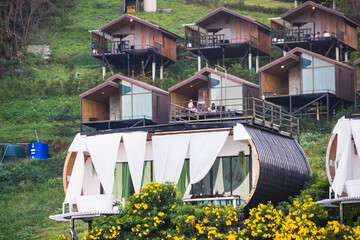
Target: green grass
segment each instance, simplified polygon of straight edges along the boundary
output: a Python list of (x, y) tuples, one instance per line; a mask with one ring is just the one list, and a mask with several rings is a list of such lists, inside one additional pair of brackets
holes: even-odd
[(245, 0), (245, 4), (248, 5), (258, 5), (263, 6), (269, 8), (276, 8), (280, 7), (287, 8), (289, 9), (294, 7), (294, 3), (292, 2), (286, 2), (271, 0), (260, 0), (262, 1), (256, 0)]

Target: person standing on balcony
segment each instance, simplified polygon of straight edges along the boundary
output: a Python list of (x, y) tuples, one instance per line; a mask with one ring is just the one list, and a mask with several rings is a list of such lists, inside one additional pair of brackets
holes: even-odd
[(199, 111), (195, 108), (195, 107), (193, 103), (193, 101), (191, 98), (190, 101), (188, 104), (188, 110), (195, 112)]

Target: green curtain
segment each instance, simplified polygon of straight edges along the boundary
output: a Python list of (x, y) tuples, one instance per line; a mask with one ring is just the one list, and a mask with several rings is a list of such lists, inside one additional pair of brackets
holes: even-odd
[(145, 161), (144, 164), (142, 178), (141, 186), (143, 186), (147, 183), (149, 183), (153, 181), (152, 179), (152, 175), (151, 171), (152, 167), (150, 166), (152, 166), (152, 162), (150, 161)]
[(127, 201), (131, 194), (132, 184), (130, 172), (128, 165), (128, 163), (116, 163), (115, 168), (115, 173), (113, 191), (115, 198), (120, 200), (124, 197)]
[(181, 198), (184, 194), (188, 185), (189, 185), (190, 180), (189, 171), (189, 160), (185, 160), (183, 166), (181, 174), (179, 180), (177, 184), (177, 191), (180, 192), (180, 193)]
[(243, 154), (239, 154), (239, 156), (233, 158), (233, 163), (232, 161), (233, 167), (233, 195), (240, 195), (241, 199), (245, 199), (248, 197), (250, 188), (249, 175), (249, 160), (250, 160), (249, 156), (244, 156)]

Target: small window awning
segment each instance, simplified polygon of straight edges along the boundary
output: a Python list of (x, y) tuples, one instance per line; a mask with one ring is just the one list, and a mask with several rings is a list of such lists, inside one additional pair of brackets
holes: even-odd
[(259, 69), (259, 72), (263, 72), (268, 73), (272, 75), (280, 75), (285, 72), (299, 64), (299, 57), (293, 54), (287, 54), (287, 55), (274, 61), (273, 62), (266, 65)]

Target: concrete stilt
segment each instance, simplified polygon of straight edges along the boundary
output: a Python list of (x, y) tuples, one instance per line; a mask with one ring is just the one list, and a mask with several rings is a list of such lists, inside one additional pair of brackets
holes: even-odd
[(347, 62), (349, 61), (348, 54), (348, 52), (345, 52), (344, 56), (345, 55), (344, 57), (344, 61)]
[(259, 55), (257, 55), (256, 58), (256, 73), (258, 73), (259, 65)]
[(248, 56), (248, 62), (249, 64), (248, 63), (249, 67), (250, 71), (252, 68), (252, 53), (249, 53)]
[(339, 61), (340, 59), (340, 54), (339, 47), (336, 47), (336, 61)]
[(201, 69), (201, 58), (202, 57), (198, 56), (198, 71), (202, 70)]
[(283, 51), (283, 56), (287, 55), (286, 54), (286, 51)]
[(163, 66), (160, 66), (160, 79), (163, 79)]
[(152, 64), (152, 77), (153, 83), (155, 81), (156, 71), (156, 64), (154, 61)]
[(294, 2), (294, 7), (296, 8), (298, 5), (298, 1), (296, 0)]
[(104, 80), (106, 72), (106, 67), (103, 66), (102, 69), (102, 76)]

